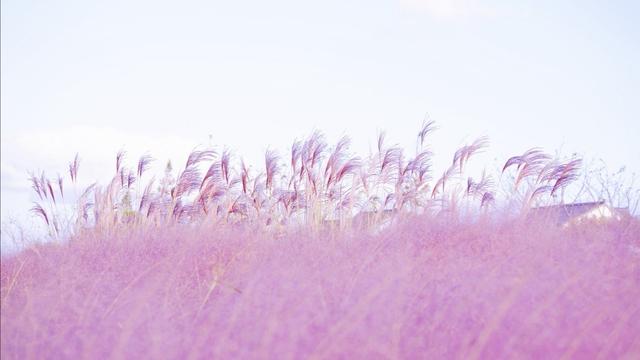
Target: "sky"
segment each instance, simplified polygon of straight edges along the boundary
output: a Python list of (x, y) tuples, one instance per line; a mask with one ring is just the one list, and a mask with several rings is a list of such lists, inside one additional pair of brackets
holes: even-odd
[(387, 140), (412, 150), (423, 118), (437, 121), (438, 130), (430, 140), (436, 166), (447, 164), (456, 148), (484, 134), (492, 140), (486, 163), (499, 163), (536, 145), (550, 152), (601, 160), (614, 171), (625, 165), (628, 173), (640, 173), (640, 21), (640, 1), (482, 1), (478, 0), (302, 1), (57, 1), (3, 0), (1, 4), (1, 214), (3, 222), (26, 214), (34, 198), (27, 181), (28, 170), (65, 174), (69, 161), (79, 152), (81, 160), (80, 178), (86, 183), (107, 181), (113, 171), (116, 151), (126, 149), (132, 162), (146, 152), (165, 163), (168, 158), (181, 165), (192, 148), (212, 144), (225, 145), (259, 169), (266, 148), (275, 148), (283, 154), (294, 140), (321, 129), (332, 143), (347, 134), (353, 139), (353, 150), (364, 154), (374, 145), (378, 131), (387, 131)]

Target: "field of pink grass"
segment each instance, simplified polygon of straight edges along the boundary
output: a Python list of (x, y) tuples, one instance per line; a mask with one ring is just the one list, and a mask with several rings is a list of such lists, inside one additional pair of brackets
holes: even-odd
[(378, 359), (387, 358), (602, 358), (639, 358), (640, 346), (640, 223), (633, 218), (609, 224), (595, 223), (561, 229), (523, 220), (464, 223), (451, 218), (409, 217), (377, 233), (302, 229), (274, 236), (246, 226), (193, 226), (177, 224), (169, 228), (87, 233), (63, 245), (38, 245), (2, 261), (2, 359), (84, 358), (91, 359), (110, 358), (268, 358), (287, 359), (310, 358)]
[[(467, 163), (489, 145), (483, 137), (457, 150), (450, 165), (442, 174), (431, 171), (431, 152), (424, 139), (433, 129), (433, 122), (425, 122), (418, 135), (415, 154), (405, 154), (402, 148), (386, 145), (384, 134), (379, 135), (376, 152), (364, 158), (350, 154), (346, 137), (331, 148), (317, 131), (304, 141), (295, 141), (286, 163), (273, 151), (266, 152), (263, 172), (242, 163), (237, 168), (229, 151), (194, 150), (176, 173), (170, 162), (158, 183), (146, 173), (153, 159), (144, 154), (133, 169), (126, 166), (124, 152), (117, 153), (113, 179), (78, 190), (79, 156), (69, 164), (69, 179), (33, 174), (34, 212), (48, 229), (47, 241), (1, 258), (1, 359), (351, 359), (640, 358), (640, 221), (627, 191), (627, 210), (616, 209), (609, 196), (611, 218), (585, 218), (563, 223), (541, 212), (543, 205), (565, 206), (571, 184), (580, 178), (581, 159), (557, 160), (536, 147), (508, 159), (499, 173), (468, 174)], [(593, 198), (598, 196), (591, 186), (583, 186)]]

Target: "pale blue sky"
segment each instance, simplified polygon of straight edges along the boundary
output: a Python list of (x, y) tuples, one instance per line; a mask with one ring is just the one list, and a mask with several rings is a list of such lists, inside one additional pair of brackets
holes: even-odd
[(26, 170), (65, 171), (67, 162), (79, 151), (83, 161), (80, 178), (107, 181), (117, 149), (126, 148), (134, 159), (146, 151), (163, 160), (172, 157), (181, 162), (195, 145), (206, 144), (211, 133), (215, 143), (226, 144), (256, 164), (268, 145), (284, 151), (296, 137), (304, 136), (314, 129), (323, 130), (331, 141), (346, 133), (353, 137), (355, 150), (364, 151), (380, 130), (388, 130), (388, 139), (413, 149), (416, 132), (426, 113), (440, 125), (432, 140), (439, 164), (449, 160), (456, 147), (477, 136), (488, 135), (493, 142), (488, 161), (505, 158), (534, 146), (602, 159), (614, 169), (626, 164), (629, 170), (640, 173), (640, 1), (513, 1), (433, 0), (369, 1), (218, 1), (52, 1), (2, 0), (1, 48), (2, 218), (30, 207)]

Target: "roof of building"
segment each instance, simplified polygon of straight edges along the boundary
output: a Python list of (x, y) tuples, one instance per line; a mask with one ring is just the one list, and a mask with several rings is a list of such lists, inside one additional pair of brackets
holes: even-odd
[(604, 200), (600, 200), (602, 201), (565, 204), (537, 207), (530, 210), (529, 217), (535, 217), (537, 218), (542, 217), (548, 219), (555, 219), (556, 223), (563, 224), (572, 219), (585, 215), (592, 211), (607, 205), (606, 205)]

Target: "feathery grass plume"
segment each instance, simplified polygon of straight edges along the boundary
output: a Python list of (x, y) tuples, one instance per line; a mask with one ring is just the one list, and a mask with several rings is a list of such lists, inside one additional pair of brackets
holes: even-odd
[(386, 150), (382, 159), (380, 166), (380, 173), (391, 172), (397, 172), (400, 168), (403, 153), (403, 149), (398, 147), (393, 147)]
[(544, 185), (537, 187), (532, 193), (529, 200), (529, 204), (532, 204), (536, 199), (545, 194), (550, 194), (552, 195), (553, 186), (547, 185)]
[(265, 163), (266, 185), (267, 189), (271, 191), (273, 189), (273, 185), (274, 179), (278, 171), (278, 162), (279, 158), (275, 150), (268, 149), (265, 153)]
[(361, 166), (361, 161), (359, 157), (353, 157), (344, 162), (338, 171), (336, 175), (336, 182), (338, 183), (342, 181), (344, 177), (348, 175), (352, 175), (357, 173)]
[(55, 195), (53, 189), (53, 187), (50, 180), (48, 178), (46, 181), (46, 185), (49, 192), (51, 198), (54, 204), (56, 204), (56, 200)]
[(118, 226), (118, 221), (124, 208), (121, 203), (121, 197), (123, 198), (129, 192), (126, 188), (126, 183), (122, 183), (123, 179), (120, 175), (116, 175), (106, 187), (92, 186), (84, 192), (88, 194), (91, 190), (93, 194), (93, 212), (94, 216), (93, 220), (94, 222), (93, 226), (98, 229), (105, 230)]
[(201, 162), (208, 161), (214, 159), (217, 154), (214, 150), (204, 150), (200, 151), (196, 150), (193, 150), (188, 157), (185, 165), (185, 169), (190, 168), (196, 166)]
[(463, 173), (464, 166), (473, 155), (478, 153), (484, 149), (489, 146), (489, 141), (487, 137), (481, 137), (477, 139), (471, 144), (463, 146), (455, 152), (452, 164), (458, 164), (460, 173)]
[(225, 181), (228, 186), (230, 183), (229, 178), (230, 164), (231, 154), (229, 150), (225, 149), (220, 160), (220, 166), (222, 177)]
[(529, 182), (533, 189), (529, 191), (528, 199), (525, 195), (524, 207), (528, 208), (539, 198), (544, 194), (548, 194), (553, 197), (558, 190), (565, 187), (579, 177), (578, 172), (582, 163), (582, 159), (574, 159), (566, 163), (561, 163), (544, 152), (539, 148), (533, 148), (528, 150), (522, 155), (509, 158), (503, 167), (502, 171), (503, 173), (512, 166), (516, 166), (516, 174), (514, 182), (514, 189), (517, 190), (520, 185), (527, 179), (536, 179)]
[(102, 220), (107, 217), (102, 215), (108, 214), (113, 211), (113, 205), (110, 206), (106, 205), (105, 197), (103, 193), (104, 192), (102, 188), (96, 185), (91, 192), (93, 195), (93, 205), (89, 208), (93, 208), (93, 212), (94, 220), (96, 229), (100, 223), (106, 223)]
[(145, 187), (142, 197), (141, 196), (138, 211), (141, 214), (145, 206), (150, 206), (151, 199), (152, 195), (152, 189), (155, 182), (155, 177), (149, 181)]
[(392, 205), (396, 200), (396, 194), (392, 193), (388, 193), (390, 194), (387, 194), (383, 203), (383, 210), (387, 210), (390, 207), (392, 207)]
[(58, 173), (57, 179), (57, 183), (61, 198), (65, 199), (64, 198), (63, 183), (63, 179), (61, 175), (59, 174)]
[(234, 201), (229, 212), (229, 214), (234, 214), (238, 215), (242, 217), (247, 217), (248, 215), (248, 208), (245, 203), (241, 203), (237, 200), (235, 201)]
[(336, 179), (336, 175), (343, 163), (350, 143), (350, 139), (344, 135), (336, 145), (329, 157), (326, 163), (324, 172), (324, 176), (326, 180), (325, 184), (327, 187)]
[(413, 175), (417, 175), (419, 180), (421, 181), (425, 180), (425, 175), (431, 167), (431, 158), (433, 157), (433, 153), (429, 150), (425, 150), (420, 152), (416, 155), (414, 159), (410, 160), (407, 166), (406, 165), (406, 170)]
[(528, 150), (522, 155), (514, 156), (508, 159), (502, 170), (503, 174), (509, 167), (516, 166), (519, 171), (522, 166), (533, 158), (536, 158), (545, 155), (541, 148), (535, 147), (537, 148), (532, 148)]
[[(487, 137), (480, 137), (473, 142), (472, 144), (463, 146), (457, 150), (454, 154), (452, 162), (450, 166), (437, 181), (432, 190), (431, 197), (434, 200), (439, 191), (445, 196), (445, 188), (447, 183), (456, 175), (462, 175), (466, 164), (472, 156), (484, 150), (489, 144)], [(466, 185), (468, 194), (472, 190), (472, 186), (476, 186), (470, 178)], [(485, 178), (486, 183), (481, 184), (485, 187), (489, 186), (491, 182), (490, 179)]]
[(90, 197), (91, 193), (95, 191), (97, 184), (93, 183), (85, 189), (79, 197), (77, 202), (80, 213), (76, 220), (76, 226), (84, 225), (88, 225), (89, 217), (89, 211), (93, 206), (95, 204), (90, 202)]
[(40, 187), (42, 190), (45, 198), (47, 198), (49, 197), (47, 189), (47, 179), (45, 175), (44, 170), (41, 174), (39, 181), (40, 181)]
[(383, 187), (387, 185), (392, 186), (397, 185), (398, 181), (402, 181), (401, 172), (403, 160), (403, 149), (398, 147), (392, 147), (385, 150), (380, 163), (380, 167), (378, 175), (378, 179)]
[(483, 208), (495, 202), (495, 198), (493, 193), (489, 192), (485, 192), (482, 197), (481, 204), (481, 208)]
[(151, 216), (155, 214), (157, 209), (162, 205), (159, 205), (159, 202), (154, 202), (156, 201), (152, 202), (149, 202), (149, 207), (148, 205), (147, 210), (145, 216), (147, 219), (151, 218)]
[(516, 188), (526, 179), (538, 175), (543, 165), (542, 163), (526, 162), (520, 169), (515, 180), (514, 184)]
[(120, 187), (124, 188), (126, 185), (128, 177), (127, 175), (127, 171), (125, 168), (121, 168), (119, 174), (119, 181)]
[(127, 179), (127, 188), (130, 189), (133, 184), (137, 179), (134, 174), (130, 171), (128, 174)]
[(306, 139), (302, 147), (301, 156), (306, 173), (313, 172), (316, 165), (321, 159), (327, 145), (324, 139), (324, 135), (319, 131), (316, 130)]
[(448, 176), (446, 170), (441, 177), (437, 180), (432, 190), (431, 197), (434, 198), (437, 194), (439, 190), (439, 188), (442, 193), (444, 193), (445, 187), (445, 182)]
[(466, 193), (467, 195), (471, 195), (475, 185), (476, 185), (472, 177), (468, 177), (467, 184)]
[(138, 162), (137, 170), (137, 174), (138, 178), (141, 178), (143, 174), (146, 170), (148, 170), (150, 163), (154, 161), (154, 158), (149, 155), (150, 154), (146, 154), (142, 156), (141, 156)]
[(565, 164), (560, 165), (556, 181), (551, 191), (551, 196), (558, 190), (565, 187), (579, 177), (578, 171), (580, 170), (582, 163), (582, 159), (574, 159)]
[(435, 121), (432, 120), (427, 122), (426, 117), (422, 125), (420, 132), (418, 133), (419, 145), (421, 149), (424, 145), (424, 142), (427, 135), (432, 132), (436, 129), (435, 125)]
[(34, 205), (30, 210), (31, 212), (41, 217), (45, 222), (48, 227), (50, 224), (49, 217), (46, 212), (44, 208), (38, 203), (34, 201)]
[(202, 180), (200, 184), (201, 191), (208, 183), (215, 184), (221, 184), (223, 181), (223, 169), (221, 161), (214, 161), (209, 167)]
[[(171, 196), (174, 200), (189, 194), (193, 191), (199, 189), (203, 184), (198, 167), (200, 163), (214, 159), (217, 154), (214, 150), (193, 150), (188, 157), (184, 169), (177, 178), (175, 187), (171, 191)], [(167, 164), (167, 174), (170, 173), (170, 163)]]
[(42, 200), (48, 200), (49, 198), (49, 194), (47, 188), (47, 182), (46, 177), (44, 171), (43, 171), (39, 177), (34, 177), (35, 181), (35, 183), (32, 187), (36, 192)]
[(362, 188), (365, 193), (369, 193), (370, 189), (369, 180), (370, 177), (372, 177), (372, 174), (370, 174), (366, 166), (364, 166), (364, 165), (360, 167), (360, 170), (358, 174), (360, 183), (362, 186)]
[(466, 191), (467, 195), (483, 195), (483, 194), (491, 191), (494, 186), (494, 182), (492, 177), (486, 173), (486, 170), (483, 170), (481, 178), (477, 183), (470, 177), (468, 178), (467, 187)]
[(186, 210), (181, 198), (178, 198), (173, 206), (172, 213), (172, 217), (177, 220), (179, 220), (186, 211)]
[(201, 183), (200, 176), (200, 171), (193, 166), (188, 166), (190, 167), (185, 168), (178, 177), (175, 187), (172, 190), (172, 196), (174, 199), (178, 199), (185, 195), (189, 195), (192, 191), (196, 190), (200, 187)]
[(378, 153), (382, 153), (384, 147), (384, 143), (386, 135), (386, 132), (382, 131), (381, 131), (378, 136), (377, 145)]
[(318, 131), (318, 136), (315, 136), (313, 140), (309, 155), (310, 155), (309, 160), (309, 166), (307, 167), (314, 170), (317, 164), (318, 166), (323, 159), (325, 152), (327, 148), (327, 144), (324, 139), (324, 136)]
[(116, 155), (116, 173), (120, 173), (121, 168), (124, 160), (126, 156), (126, 151), (122, 149), (118, 151)]
[(171, 192), (175, 184), (175, 179), (173, 176), (173, 167), (170, 159), (165, 166), (164, 175), (160, 182), (159, 194), (161, 198), (167, 198), (171, 197)]
[[(210, 177), (208, 181), (206, 181), (205, 186), (201, 187), (197, 198), (198, 202), (205, 213), (208, 213), (208, 208), (209, 202), (214, 201), (222, 197), (226, 192), (225, 186), (222, 182), (222, 180), (216, 181), (214, 178), (216, 177)], [(221, 169), (217, 165), (216, 168)]]
[(291, 161), (290, 163), (293, 177), (297, 176), (298, 170), (298, 165), (301, 160), (301, 154), (303, 145), (302, 141), (297, 140), (292, 144), (291, 151)]
[(54, 213), (52, 216), (52, 223), (54, 231), (54, 235), (57, 237), (60, 233), (60, 226), (57, 218)]
[[(43, 194), (43, 190), (41, 187), (40, 181), (38, 177), (38, 176), (31, 172), (30, 174), (29, 172), (29, 180), (31, 183), (31, 187), (36, 194), (37, 194), (40, 199), (40, 200), (44, 200)], [(45, 195), (46, 197), (46, 192)]]
[(509, 168), (515, 165), (517, 168), (517, 173), (514, 186), (517, 189), (524, 179), (536, 176), (539, 177), (541, 172), (545, 169), (548, 162), (551, 161), (551, 157), (539, 148), (533, 148), (528, 150), (520, 156), (515, 156), (509, 159), (505, 164), (502, 171), (504, 173)]
[(553, 159), (547, 162), (540, 170), (535, 182), (536, 184), (540, 184), (552, 181), (556, 178), (558, 173), (560, 164), (558, 160)]
[(69, 171), (70, 177), (73, 183), (76, 183), (77, 179), (77, 175), (78, 173), (80, 160), (79, 159), (79, 154), (77, 153), (74, 158), (74, 159), (69, 165)]
[(443, 174), (438, 180), (434, 186), (432, 191), (431, 198), (435, 198), (439, 190), (444, 195), (445, 191), (445, 187), (448, 180), (458, 173), (459, 169), (455, 161)]
[(248, 184), (250, 180), (249, 176), (249, 172), (248, 168), (245, 163), (244, 160), (241, 160), (241, 177), (242, 191), (246, 196), (248, 189)]

